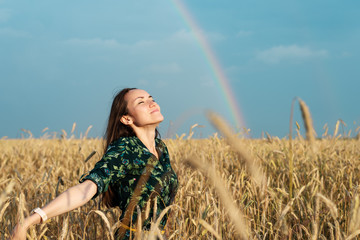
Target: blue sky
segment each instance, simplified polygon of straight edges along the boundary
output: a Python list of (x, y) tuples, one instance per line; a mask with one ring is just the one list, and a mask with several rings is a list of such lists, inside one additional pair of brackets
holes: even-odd
[[(161, 107), (165, 120), (159, 127), (163, 137), (172, 137), (176, 134), (188, 133), (190, 126), (197, 123), (205, 127), (195, 129), (195, 137), (206, 137), (215, 132), (204, 115), (204, 110), (210, 109), (220, 114), (233, 125), (230, 111), (202, 50), (190, 27), (186, 23), (173, 2), (168, 0), (106, 1), (50, 1), (0, 0), (0, 137), (7, 136), (11, 138), (21, 137), (21, 128), (29, 130), (36, 136), (42, 135), (42, 129), (48, 127), (50, 132), (71, 131), (73, 122), (77, 122), (76, 137), (92, 125), (90, 136), (102, 136), (113, 95), (123, 87), (135, 87), (144, 89), (154, 96)], [(315, 128), (320, 137), (324, 131), (323, 126), (327, 123), (332, 133), (336, 120), (341, 119), (348, 125), (345, 129), (354, 133), (360, 122), (359, 102), (360, 76), (359, 60), (360, 52), (360, 21), (357, 21), (360, 10), (360, 2), (327, 0), (309, 1), (277, 0), (272, 1), (204, 0), (188, 0), (183, 2), (202, 30), (216, 55), (227, 77), (252, 137), (260, 137), (263, 131), (282, 138), (288, 135), (291, 103), (294, 97), (299, 97), (307, 103), (312, 114)], [(302, 124), (297, 104), (294, 119)]]

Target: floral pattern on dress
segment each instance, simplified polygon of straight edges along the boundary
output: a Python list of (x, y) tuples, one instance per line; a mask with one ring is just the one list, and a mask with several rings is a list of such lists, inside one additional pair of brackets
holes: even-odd
[[(145, 208), (150, 196), (155, 193), (157, 196), (157, 216), (159, 216), (160, 212), (172, 203), (178, 188), (178, 180), (177, 176), (171, 167), (168, 150), (164, 142), (157, 138), (155, 140), (156, 148), (159, 154), (159, 160), (154, 156), (136, 136), (132, 137), (123, 137), (111, 143), (100, 161), (98, 161), (90, 172), (81, 176), (80, 183), (89, 180), (93, 181), (97, 186), (97, 191), (93, 198), (106, 191), (110, 186), (120, 200), (119, 206), (122, 211), (121, 220), (124, 218), (125, 212), (129, 204), (139, 180), (144, 175), (148, 176), (147, 181), (140, 186), (140, 194), (136, 197), (137, 203), (141, 210)], [(143, 227), (148, 227), (153, 215), (153, 209), (150, 209), (150, 217), (143, 222)], [(137, 218), (137, 210), (132, 212), (132, 223), (135, 223)], [(165, 226), (167, 219), (167, 215), (161, 220), (161, 225)]]

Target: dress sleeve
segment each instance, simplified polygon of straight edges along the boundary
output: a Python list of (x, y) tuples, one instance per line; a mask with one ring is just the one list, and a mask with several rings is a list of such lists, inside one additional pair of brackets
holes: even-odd
[(86, 180), (90, 180), (94, 182), (97, 186), (97, 191), (95, 195), (94, 195), (92, 199), (96, 198), (100, 194), (107, 191), (110, 184), (115, 182), (125, 177), (126, 172), (125, 171), (125, 164), (126, 160), (124, 157), (124, 148), (121, 146), (116, 146), (108, 149), (100, 161), (96, 163), (93, 169), (89, 172), (81, 176), (79, 182), (81, 183)]

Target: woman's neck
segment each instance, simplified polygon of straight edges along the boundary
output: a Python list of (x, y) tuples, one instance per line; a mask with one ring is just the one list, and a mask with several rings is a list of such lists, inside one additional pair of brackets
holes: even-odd
[(147, 148), (147, 149), (157, 157), (158, 157), (157, 150), (156, 152), (155, 137), (155, 128), (151, 127), (153, 128), (138, 128), (134, 129), (136, 135)]

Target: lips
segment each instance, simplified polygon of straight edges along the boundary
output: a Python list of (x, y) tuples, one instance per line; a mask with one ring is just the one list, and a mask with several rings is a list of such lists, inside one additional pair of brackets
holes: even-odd
[(151, 114), (157, 112), (159, 112), (159, 109), (156, 109), (150, 112)]

